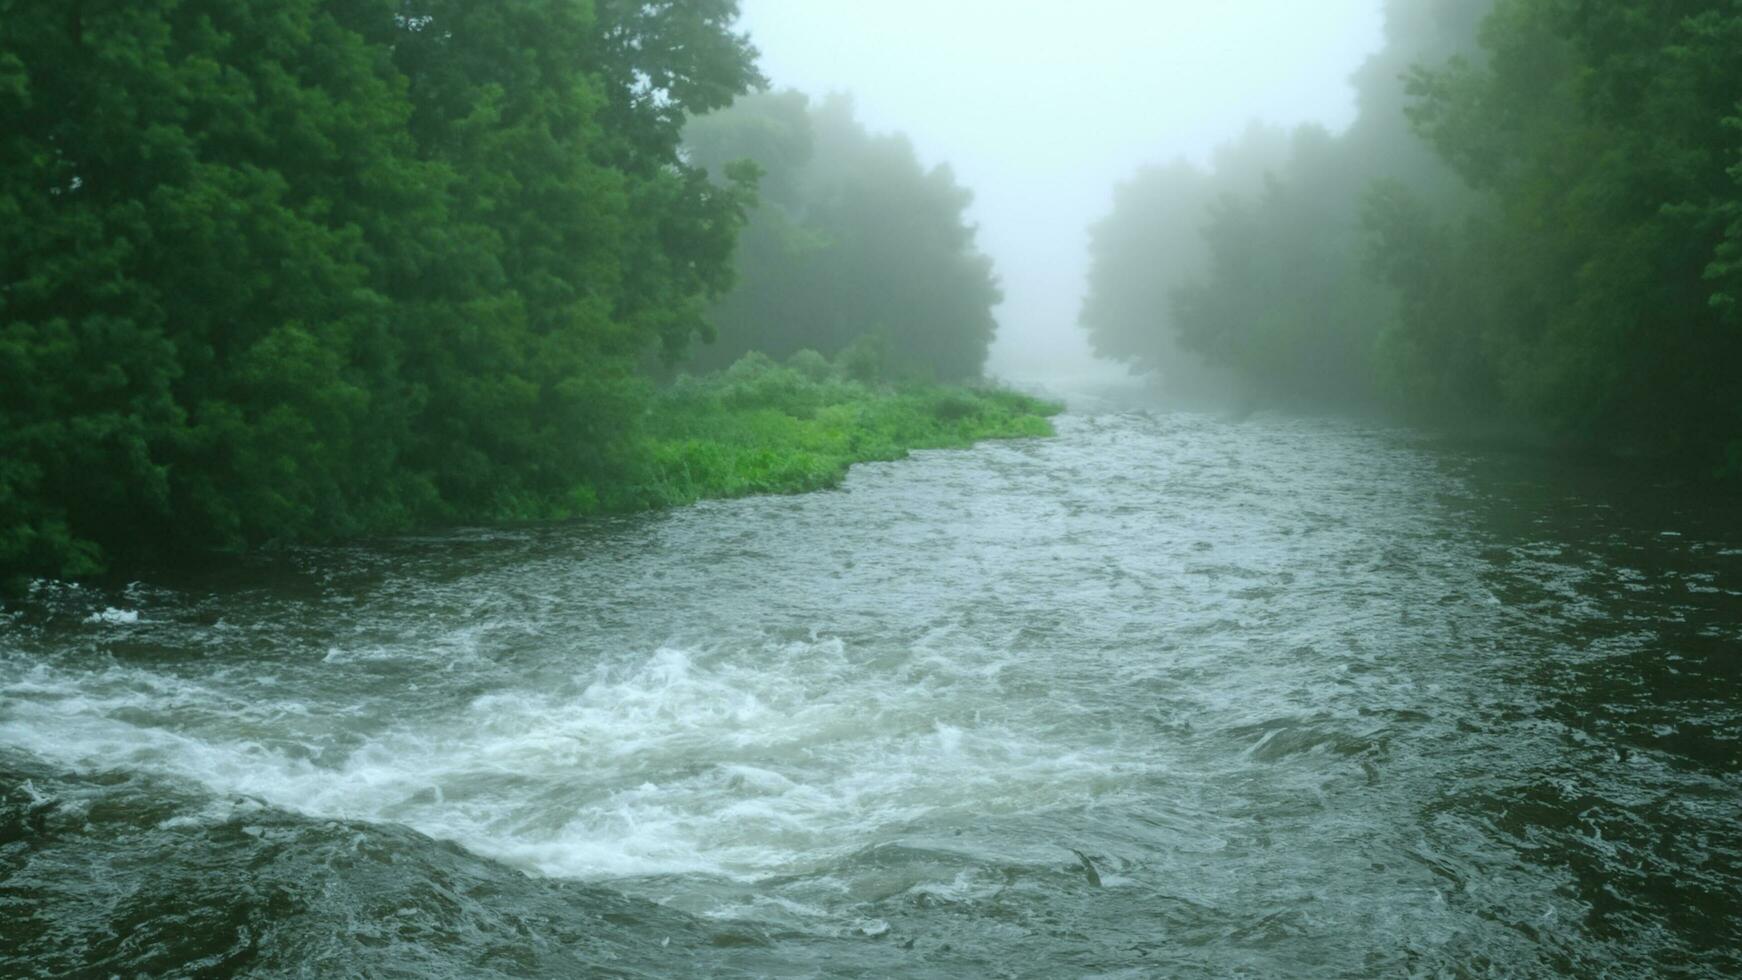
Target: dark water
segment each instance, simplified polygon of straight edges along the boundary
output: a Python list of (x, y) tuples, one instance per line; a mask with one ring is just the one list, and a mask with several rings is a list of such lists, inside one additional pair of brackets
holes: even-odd
[(664, 516), (296, 553), (104, 593), (46, 584), (0, 618), (0, 976), (605, 976), (1728, 976), (1742, 971), (1742, 518), (1733, 503), (1551, 464), (1459, 451), (1348, 423), (1104, 414), (1063, 419), (1060, 437), (859, 468), (842, 493), (712, 504)]

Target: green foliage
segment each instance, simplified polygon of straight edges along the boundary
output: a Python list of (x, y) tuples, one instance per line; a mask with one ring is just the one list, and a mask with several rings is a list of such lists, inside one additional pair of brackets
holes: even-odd
[(928, 385), (885, 386), (856, 380), (808, 350), (780, 365), (759, 353), (747, 355), (722, 374), (683, 379), (659, 396), (645, 425), (646, 445), (638, 478), (606, 502), (617, 510), (682, 505), (702, 499), (776, 493), (795, 493), (837, 486), (855, 462), (902, 459), (913, 449), (962, 448), (984, 439), (1049, 436), (1058, 406), (1004, 390)]
[[(1731, 448), (1742, 431), (1742, 311), (1742, 7), (1708, 0), (1497, 0), (1491, 3), (1392, 0), (1387, 45), (1356, 78), (1361, 115), (1339, 137), (1302, 129), (1282, 162), (1256, 148), (1224, 155), (1210, 175), (1184, 167), (1147, 173), (1120, 195), (1114, 214), (1096, 230), (1094, 284), (1083, 321), (1098, 349), (1154, 370), (1193, 352), (1236, 373), (1253, 390), (1273, 401), (1347, 406), (1380, 403), (1441, 422), (1526, 425), (1581, 443), (1681, 459), (1701, 468), (1736, 471)], [(1269, 167), (1268, 178), (1255, 188), (1232, 163), (1244, 159)]]
[(1361, 223), (1363, 195), (1376, 180), (1395, 181), (1424, 194), (1435, 211), (1450, 205), (1461, 193), (1453, 176), (1410, 131), (1398, 75), (1417, 59), (1439, 59), (1474, 46), (1475, 4), (1457, 0), (1396, 0), (1387, 6), (1387, 45), (1354, 77), (1362, 115), (1349, 131), (1336, 136), (1311, 125), (1288, 134), (1254, 125), (1240, 141), (1219, 151), (1208, 172), (1184, 163), (1144, 171), (1117, 194), (1113, 213), (1093, 229), (1091, 291), (1080, 320), (1097, 350), (1159, 375), (1164, 387), (1186, 395), (1227, 388), (1274, 403), (1363, 407), (1381, 397), (1376, 352), (1394, 314), (1395, 297), (1367, 269), (1366, 235)]
[(717, 174), (726, 173), (733, 161), (752, 160), (760, 173), (761, 203), (746, 230), (738, 258), (738, 286), (716, 304), (711, 314), (719, 334), (713, 346), (697, 351), (698, 367), (723, 367), (752, 349), (783, 357), (804, 348), (834, 355), (873, 335), (884, 345), (876, 372), (960, 380), (979, 376), (995, 329), (992, 309), (1001, 299), (988, 259), (976, 250), (974, 229), (963, 217), (971, 198), (945, 166), (925, 171), (905, 138), (869, 135), (855, 119), (850, 101), (835, 97), (815, 106), (794, 91), (746, 96), (729, 109), (693, 121), (686, 134), (690, 157)]
[(1148, 167), (1116, 189), (1113, 213), (1090, 230), (1091, 267), (1089, 291), (1079, 319), (1096, 354), (1156, 375), (1164, 390), (1173, 395), (1194, 399), (1226, 393), (1238, 386), (1232, 374), (1211, 367), (1201, 354), (1184, 346), (1173, 295), (1208, 273), (1213, 255), (1203, 231), (1224, 199), (1251, 195), (1264, 189), (1266, 174), (1287, 159), (1288, 141), (1282, 131), (1254, 125), (1236, 143), (1219, 151), (1214, 168), (1207, 171), (1182, 160), (1166, 167)]
[(1237, 372), (1272, 401), (1360, 406), (1373, 396), (1370, 354), (1380, 323), (1374, 285), (1362, 273), (1357, 231), (1349, 216), (1356, 191), (1348, 173), (1344, 145), (1321, 130), (1307, 128), (1296, 133), (1284, 177), (1273, 176), (1254, 200), (1226, 199), (1213, 210), (1202, 232), (1210, 255), (1206, 274), (1174, 290), (1172, 313), (1182, 346)]
[[(1471, 332), (1495, 373), (1504, 404), (1571, 439), (1708, 461), (1718, 459), (1742, 427), (1736, 365), (1742, 363), (1742, 341), (1726, 291), (1734, 283), (1735, 219), (1742, 195), (1732, 171), (1739, 157), (1736, 129), (1725, 125), (1742, 90), (1742, 10), (1732, 5), (1665, 0), (1643, 3), (1570, 5), (1558, 0), (1499, 0), (1483, 31), (1484, 65), (1460, 64), (1415, 73), (1413, 117), (1436, 149), (1493, 202), (1494, 219), (1452, 229), (1464, 258), (1440, 273), (1459, 283), (1485, 282), (1502, 300)], [(1445, 314), (1449, 301), (1422, 295), (1448, 287), (1423, 280), (1406, 289), (1417, 309), (1402, 322), (1406, 331)]]
[(890, 357), (888, 336), (880, 331), (858, 336), (837, 355), (836, 362), (847, 377), (863, 383), (873, 383), (884, 379), (890, 372), (889, 363)]
[(89, 575), (108, 557), (334, 536), (453, 520), (568, 513), (588, 505), (573, 489), (621, 477), (633, 463), (634, 431), (648, 392), (636, 369), (651, 350), (678, 357), (731, 275), (730, 251), (751, 197), (742, 182), (717, 184), (679, 158), (678, 135), (689, 114), (718, 108), (758, 81), (746, 41), (730, 31), (735, 3), (473, 3), (454, 0), (194, 0), (146, 4), (5, 0), (0, 35), (0, 567), (35, 573)]

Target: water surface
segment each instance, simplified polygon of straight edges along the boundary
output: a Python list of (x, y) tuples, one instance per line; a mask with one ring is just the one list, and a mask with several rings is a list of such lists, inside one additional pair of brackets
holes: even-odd
[(1728, 975), (1742, 970), (1742, 526), (1731, 503), (1629, 477), (1434, 445), (1405, 432), (1341, 422), (1106, 413), (1065, 417), (1059, 437), (858, 467), (842, 492), (715, 503), (668, 514), (549, 527), (444, 535), (252, 559), (108, 591), (45, 583), (0, 613), (0, 974), (408, 976), (1465, 976)]

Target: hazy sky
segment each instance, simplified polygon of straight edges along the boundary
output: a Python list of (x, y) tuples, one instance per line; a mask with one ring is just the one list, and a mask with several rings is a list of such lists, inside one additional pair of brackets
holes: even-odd
[(1255, 118), (1278, 123), (1318, 121), (1339, 129), (1353, 118), (1353, 94), (1347, 78), (1381, 42), (1380, 0), (1075, 0), (743, 0), (744, 22), (762, 53), (763, 69), (777, 87), (795, 87), (815, 95), (850, 90), (869, 127), (909, 133), (927, 165), (947, 161), (977, 198), (972, 217), (980, 224), (980, 246), (994, 257), (1007, 296), (990, 370), (1017, 376), (1078, 370), (1089, 358), (1075, 322), (1086, 270), (1086, 227), (1109, 210), (1113, 186), (1143, 164), (1187, 156), (1200, 160)]

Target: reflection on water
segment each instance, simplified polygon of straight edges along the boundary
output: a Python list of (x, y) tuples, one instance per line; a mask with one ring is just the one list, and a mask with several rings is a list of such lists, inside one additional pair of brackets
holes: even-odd
[(1063, 419), (1060, 437), (858, 468), (843, 492), (712, 504), (669, 515), (301, 552), (104, 592), (45, 584), (0, 623), (0, 973), (387, 972), (449, 976), (672, 975), (1586, 975), (1674, 968), (1717, 976), (1742, 969), (1733, 911), (1742, 895), (1742, 660), (1742, 533), (1731, 505), (1624, 478), (1425, 444), (1405, 433), (1335, 422), (1107, 414)]

